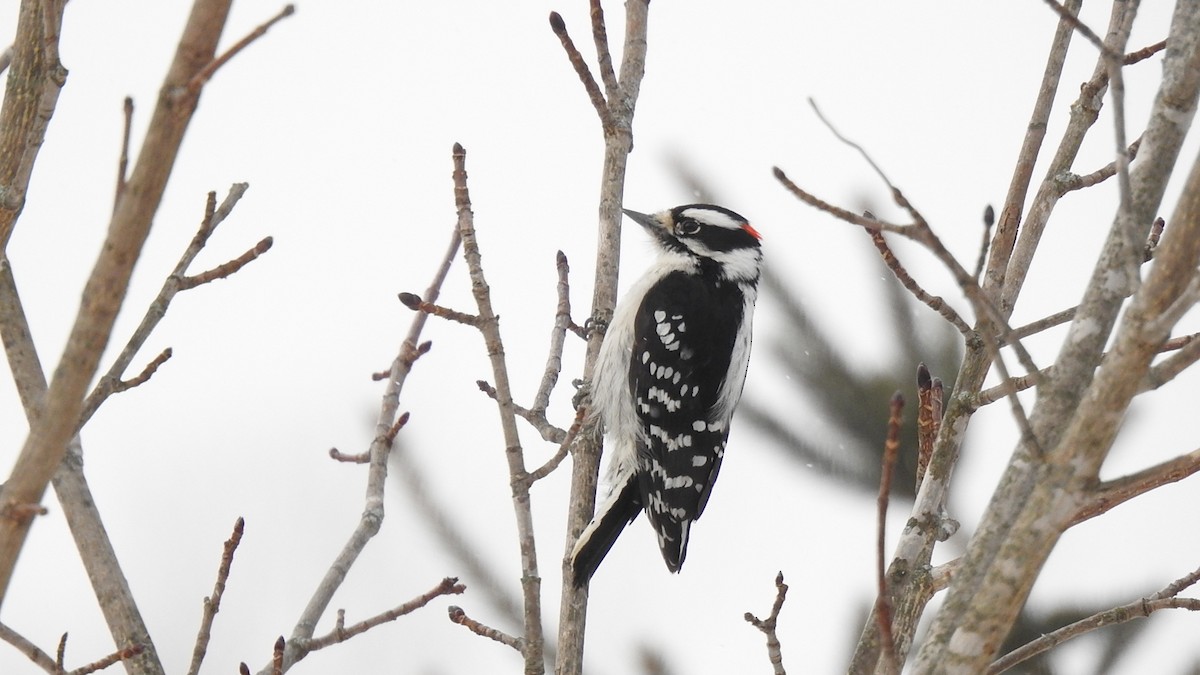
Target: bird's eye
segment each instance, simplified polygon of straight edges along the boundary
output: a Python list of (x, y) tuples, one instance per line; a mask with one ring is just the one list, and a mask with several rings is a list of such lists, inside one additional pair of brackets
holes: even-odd
[(693, 235), (699, 232), (700, 228), (700, 224), (696, 221), (691, 219), (683, 219), (677, 224), (676, 229), (677, 234), (686, 236)]

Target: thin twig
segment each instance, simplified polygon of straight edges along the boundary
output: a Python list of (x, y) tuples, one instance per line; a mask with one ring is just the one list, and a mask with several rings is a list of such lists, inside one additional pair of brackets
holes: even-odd
[(981, 283), (981, 279), (985, 268), (991, 239), (991, 234), (995, 219), (994, 208), (990, 204), (985, 207), (983, 218), (983, 225), (982, 238), (978, 257), (973, 277), (976, 283)]
[(759, 619), (753, 614), (749, 612), (744, 613), (744, 619), (766, 635), (768, 655), (773, 668), (774, 675), (786, 675), (781, 654), (781, 645), (777, 633), (777, 627), (778, 617), (786, 598), (788, 587), (784, 582), (784, 577), (781, 570), (775, 579), (775, 583), (777, 591), (770, 615), (765, 620)]
[(67, 672), (66, 675), (87, 675), (107, 668), (112, 665), (122, 662), (137, 656), (143, 653), (144, 649), (141, 645), (135, 645), (115, 651), (111, 654), (79, 668)]
[(1036, 334), (1053, 327), (1071, 321), (1074, 317), (1078, 307), (1076, 306), (1058, 312), (1015, 329), (1014, 328), (1011, 335), (1021, 338), (1027, 337)]
[(22, 635), (3, 623), (0, 623), (0, 639), (14, 647), (41, 668), (52, 675), (56, 675), (60, 672), (54, 659), (48, 654)]
[(524, 654), (524, 640), (481, 623), (467, 616), (463, 609), (457, 606), (449, 606), (448, 611), (448, 617), (452, 622), (463, 626), (478, 635), (495, 641), (510, 647)]
[(615, 123), (609, 105), (594, 78), (585, 60), (574, 44), (568, 32), (563, 19), (557, 12), (551, 12), (549, 19), (552, 30), (559, 39), (565, 51), (570, 62), (583, 85), (599, 117), (603, 127), (606, 131), (615, 127)]
[(547, 476), (557, 468), (569, 453), (570, 448), (582, 427), (587, 411), (586, 407), (580, 407), (576, 413), (576, 417), (572, 425), (567, 431), (555, 455), (539, 468), (529, 474), (526, 479), (531, 484)]
[(370, 461), (371, 454), (369, 450), (355, 454), (347, 454), (343, 453), (335, 447), (328, 451), (329, 456), (336, 461), (347, 463), (365, 464)]
[[(513, 402), (512, 404), (513, 412), (519, 417), (525, 420), (536, 429), (544, 440), (555, 443), (561, 443), (566, 437), (567, 431), (551, 423), (546, 417), (544, 411), (539, 413)], [(480, 391), (493, 400), (498, 400), (497, 389), (485, 380), (477, 380), (476, 384)]]
[[(429, 314), (418, 312), (414, 316), (390, 368), (387, 385), (381, 398), (380, 409), (376, 422), (376, 434), (371, 445), (364, 510), (344, 546), (326, 572), (299, 618), (285, 647), (282, 667), (289, 667), (307, 655), (302, 645), (313, 637), (317, 624), (354, 563), (381, 526), (384, 515), (384, 501), (388, 461), (393, 446), (387, 437), (397, 418), (399, 406), (399, 396), (420, 350), (418, 344)], [(423, 297), (435, 303), (462, 242), (456, 226), (452, 231), (449, 244)]]
[[(123, 305), (134, 266), (142, 251), (200, 95), (160, 96), (125, 193), (105, 230), (105, 239), (84, 288), (81, 302), (55, 374), (41, 399), (40, 409), (30, 416), (30, 431), (0, 495), (0, 501), (22, 503), (39, 501), (68, 453), (85, 398), (98, 370), (104, 346), (110, 343), (117, 315)], [(21, 146), (26, 142), (41, 145), (45, 126), (53, 115), (54, 103), (66, 73), (58, 61), (58, 32), (64, 3), (42, 3), (42, 19), (47, 29), (33, 39), (46, 71), (38, 73), (40, 92), (21, 93), (19, 105), (10, 95), (5, 98), (4, 114), (28, 115), (30, 129), (13, 148), (7, 143), (0, 155), (5, 175), (15, 179), (8, 184), (5, 197), (23, 199), (36, 150)], [(229, 2), (196, 1), (189, 15), (161, 88), (169, 92), (182, 87), (212, 57), (229, 9)], [(0, 597), (7, 591), (16, 557), (24, 544), (31, 522), (27, 519), (0, 519)], [(137, 616), (117, 616), (108, 607), (104, 610), (113, 635), (146, 634)], [(163, 672), (151, 642), (138, 640), (146, 649), (135, 669), (151, 673)], [(7, 242), (17, 212), (0, 207), (0, 242)], [(113, 605), (129, 607), (133, 604), (123, 590), (93, 577), (94, 584), (113, 592)], [(26, 40), (20, 39), (15, 58), (22, 58)], [(77, 540), (87, 536), (72, 528)]]
[(890, 400), (888, 428), (883, 451), (880, 486), (877, 498), (876, 567), (877, 597), (875, 607), (875, 615), (881, 639), (883, 658), (888, 673), (900, 674), (900, 664), (892, 629), (892, 609), (891, 594), (886, 573), (886, 522), (892, 481), (899, 452), (904, 399), (900, 392), (896, 392)]
[[(862, 146), (842, 135), (822, 113), (814, 100), (810, 98), (809, 102), (815, 113), (835, 137), (857, 151), (889, 189), (895, 203), (907, 212), (914, 222), (911, 227), (902, 229), (899, 233), (912, 238), (925, 246), (951, 273), (973, 306), (977, 320), (981, 325), (980, 333), (1003, 383), (1011, 379), (1001, 354), (997, 335), (1012, 349), (1028, 373), (1034, 373), (1039, 370), (1027, 350), (1013, 335), (1006, 317), (973, 278), (950, 252), (932, 229), (924, 217), (888, 177)], [(1007, 394), (1011, 409), (1025, 442), (1034, 448), (1041, 448), (1020, 399), (1013, 390)]]
[(869, 229), (879, 230), (896, 233), (916, 240), (912, 225), (900, 225), (865, 217), (835, 206), (805, 191), (788, 178), (781, 168), (773, 167), (773, 174), (780, 183), (802, 201), (843, 221)]
[[(1179, 353), (1149, 369), (1143, 379), (1140, 392), (1156, 389), (1168, 382), (1200, 358), (1200, 332), (1168, 339), (1159, 348), (1160, 353), (1178, 350)], [(975, 396), (975, 407), (981, 407), (992, 403), (1006, 394), (1009, 387), (1018, 392), (1033, 387), (1054, 372), (1054, 366), (1049, 366), (1037, 372), (1014, 378), (993, 387), (982, 390)], [(1073, 315), (1075, 307), (1058, 314), (1069, 313)]]
[[(1116, 175), (1118, 171), (1118, 160), (1113, 161), (1097, 170), (1088, 174), (1082, 175), (1072, 173), (1062, 176), (1059, 180), (1059, 186), (1062, 196), (1069, 192), (1094, 186)], [(1127, 153), (1129, 161), (1135, 158), (1141, 142), (1141, 137), (1128, 147)]]
[(216, 615), (219, 611), (220, 604), (231, 569), (233, 558), (244, 531), (244, 519), (239, 517), (235, 523), (231, 537), (225, 542), (216, 580), (212, 594), (204, 600), (204, 607), (201, 624), (197, 636), (190, 665), (187, 671), (188, 675), (196, 675), (205, 656), (211, 636), (211, 630)]
[(126, 380), (121, 380), (114, 385), (113, 389), (113, 393), (120, 393), (145, 383), (157, 372), (158, 368), (173, 356), (173, 350), (168, 347), (148, 363), (138, 375), (133, 378)]
[(550, 345), (543, 374), (530, 409), (530, 415), (545, 423), (550, 398), (562, 369), (562, 355), (565, 344), (566, 332), (573, 323), (571, 316), (569, 277), (569, 266), (567, 258), (561, 250), (556, 253), (557, 293), (557, 301), (554, 324), (551, 333)]
[(476, 234), (465, 166), (465, 148), (456, 143), (453, 150), (455, 203), (458, 216), (458, 228), (463, 242), (463, 255), (468, 267), (473, 295), (476, 301), (479, 319), (477, 327), (483, 338), (495, 381), (497, 409), (500, 419), (512, 493), (512, 502), (519, 540), (524, 618), (524, 629), (521, 647), (527, 672), (541, 672), (544, 667), (544, 640), (541, 613), (540, 579), (528, 484), (522, 480), (527, 474), (523, 449), (517, 427), (504, 346), (499, 327), (499, 319), (493, 309), (490, 292), (482, 266), (480, 250)]
[(0, 51), (0, 75), (10, 66), (13, 54), (13, 48), (11, 44), (2, 51)]
[(408, 309), (434, 315), (440, 318), (470, 326), (477, 327), (479, 323), (479, 317), (454, 310), (429, 302), (423, 301), (420, 296), (407, 292), (402, 292), (398, 294), (400, 300)]
[(1150, 368), (1143, 379), (1142, 390), (1146, 391), (1159, 388), (1177, 376), (1200, 359), (1200, 336), (1200, 332), (1166, 341), (1160, 351), (1165, 351), (1169, 349), (1179, 349), (1177, 353)]
[[(633, 120), (646, 65), (649, 0), (628, 0), (625, 4), (624, 40), (617, 80), (620, 90), (616, 98), (598, 112), (603, 121), (604, 153), (600, 170), (601, 180), (597, 213), (597, 237), (590, 317), (593, 322), (610, 320), (616, 301), (623, 213), (622, 205), (628, 161), (633, 147)], [(567, 514), (560, 568), (562, 581), (559, 608), (558, 648), (554, 666), (555, 675), (580, 675), (583, 671), (584, 642), (589, 588), (571, 583), (574, 573), (569, 553), (594, 513), (602, 442), (598, 434), (584, 433), (573, 446)], [(583, 379), (592, 378), (603, 338), (602, 330), (584, 333), (587, 344), (583, 368)]]
[(264, 35), (276, 23), (294, 14), (296, 7), (292, 4), (288, 4), (275, 16), (259, 26), (220, 55), (213, 59), (190, 80), (187, 87), (192, 94), (196, 93), (212, 78), (216, 71), (253, 42)]
[(345, 626), (343, 609), (338, 611), (338, 618), (334, 630), (323, 636), (307, 640), (304, 647), (307, 652), (316, 651), (343, 642), (372, 628), (395, 620), (425, 606), (434, 599), (443, 596), (463, 593), (467, 588), (454, 577), (446, 577), (436, 586), (429, 591), (401, 605), (349, 626)]
[[(187, 269), (207, 244), (216, 227), (226, 219), (249, 187), (247, 183), (234, 183), (221, 204), (216, 205), (216, 192), (208, 193), (200, 226), (148, 308), (142, 320), (106, 373), (100, 377), (83, 405), (78, 426), (82, 427), (110, 395), (131, 388), (123, 385), (121, 377), (158, 324), (164, 317), (176, 295), (184, 289)], [(167, 358), (161, 354), (151, 363), (155, 369), (169, 358), (169, 349)], [(149, 367), (142, 374), (129, 381), (141, 384), (140, 378), (148, 372), (153, 375), (154, 370)], [(264, 251), (271, 246), (269, 237), (258, 244), (253, 251), (257, 251), (266, 241)], [(237, 265), (237, 270), (250, 261), (246, 260)], [(217, 268), (226, 268), (237, 260)], [(245, 258), (247, 254), (243, 254), (238, 260)], [(185, 288), (191, 288), (199, 284), (193, 284)]]
[(603, 9), (601, 0), (590, 0), (590, 13), (593, 38), (596, 46), (598, 66), (608, 99), (615, 100), (620, 96), (620, 89), (614, 69), (609, 45)]
[(1077, 16), (1055, 0), (1044, 0), (1061, 18), (1072, 26), (1074, 30), (1081, 34), (1108, 58), (1117, 63), (1122, 63), (1126, 58), (1124, 54), (1112, 50), (1101, 37), (1080, 20)]
[(930, 295), (913, 279), (888, 245), (882, 233), (878, 230), (868, 228), (866, 231), (880, 254), (884, 262), (901, 284), (921, 302), (931, 308), (940, 315), (964, 336), (968, 335), (972, 332), (971, 328), (951, 306), (946, 303), (942, 297)]
[(269, 236), (259, 241), (256, 245), (236, 258), (204, 272), (181, 278), (179, 282), (179, 290), (188, 290), (209, 282), (225, 278), (237, 272), (245, 266), (270, 250), (273, 244), (273, 238)]
[(1003, 672), (1033, 657), (1065, 642), (1100, 628), (1148, 616), (1158, 610), (1176, 608), (1200, 612), (1200, 600), (1191, 598), (1178, 598), (1178, 594), (1200, 580), (1200, 568), (1173, 582), (1158, 592), (1131, 602), (1090, 616), (1042, 636), (994, 661), (986, 672), (991, 675)]
[(87, 675), (106, 668), (114, 664), (141, 655), (145, 649), (139, 645), (125, 647), (82, 667), (67, 671), (63, 664), (65, 657), (66, 632), (60, 639), (56, 652), (56, 657), (52, 657), (23, 636), (4, 624), (0, 622), (0, 639), (8, 643), (24, 654), (39, 667), (51, 675)]
[(1087, 496), (1087, 500), (1079, 509), (1067, 526), (1071, 527), (1089, 519), (1098, 516), (1131, 499), (1161, 486), (1180, 481), (1200, 471), (1200, 448), (1189, 453), (1163, 462), (1126, 476), (1102, 482), (1093, 488)]
[[(1012, 177), (1001, 208), (999, 219), (990, 247), (989, 260), (980, 283), (992, 298), (998, 297), (1005, 284), (1007, 270), (1013, 254), (1021, 220), (1033, 174), (1044, 141), (1070, 43), (1074, 33), (1066, 20), (1060, 20), (1052, 40), (1037, 95), (1015, 163)], [(1082, 0), (1068, 0), (1070, 12), (1077, 13), (1082, 5)], [(1011, 305), (1004, 304), (1001, 298), (1001, 308), (1011, 313)]]

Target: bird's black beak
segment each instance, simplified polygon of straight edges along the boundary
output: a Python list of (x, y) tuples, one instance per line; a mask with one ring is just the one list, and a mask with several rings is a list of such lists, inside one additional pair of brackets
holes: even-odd
[(624, 214), (645, 228), (653, 232), (662, 230), (662, 226), (654, 216), (641, 213), (627, 209), (623, 209)]

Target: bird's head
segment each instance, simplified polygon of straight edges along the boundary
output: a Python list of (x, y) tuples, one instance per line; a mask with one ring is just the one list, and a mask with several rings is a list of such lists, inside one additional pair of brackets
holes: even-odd
[(757, 281), (762, 258), (759, 234), (744, 217), (726, 208), (707, 204), (689, 204), (652, 214), (646, 214), (624, 209), (624, 213), (648, 231), (661, 248), (667, 251), (691, 256), (698, 259), (702, 265), (716, 264), (719, 276), (732, 281)]

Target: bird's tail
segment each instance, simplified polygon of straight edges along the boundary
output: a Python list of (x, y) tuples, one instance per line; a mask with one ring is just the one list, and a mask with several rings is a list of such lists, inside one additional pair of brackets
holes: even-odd
[(643, 508), (637, 476), (633, 471), (629, 471), (622, 481), (615, 482), (609, 495), (599, 506), (592, 520), (580, 535), (572, 552), (573, 581), (576, 587), (583, 587), (590, 579), (627, 524), (637, 517)]

